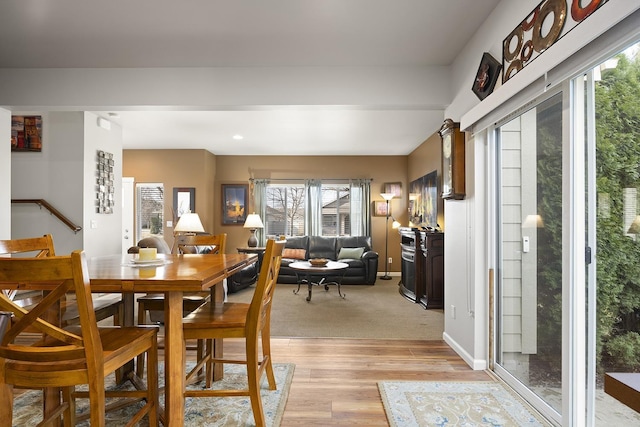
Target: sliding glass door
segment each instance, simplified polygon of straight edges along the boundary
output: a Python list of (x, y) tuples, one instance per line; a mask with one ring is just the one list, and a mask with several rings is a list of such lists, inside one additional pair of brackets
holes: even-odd
[(541, 412), (559, 425), (577, 426), (618, 425), (640, 425), (640, 416), (603, 392), (603, 379), (606, 372), (640, 372), (640, 182), (640, 47), (636, 45), (563, 84), (561, 88), (544, 94), (495, 127), (496, 189), (496, 216), (495, 371)]
[(499, 252), (498, 284), (496, 304), (498, 323), (496, 366), (521, 393), (527, 393), (545, 407), (547, 416), (558, 418), (561, 412), (562, 358), (562, 304), (563, 216), (562, 93), (555, 93), (502, 125), (497, 129), (499, 175), (498, 204), (499, 226), (498, 230)]

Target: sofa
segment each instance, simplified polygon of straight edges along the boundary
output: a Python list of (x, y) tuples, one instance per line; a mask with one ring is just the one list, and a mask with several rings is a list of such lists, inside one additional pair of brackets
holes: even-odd
[(364, 284), (373, 285), (376, 281), (379, 257), (377, 252), (372, 251), (370, 236), (339, 236), (335, 237), (313, 236), (286, 237), (286, 242), (278, 278), (278, 283), (297, 284), (297, 277), (295, 271), (288, 266), (292, 263), (298, 261), (316, 258), (323, 258), (347, 263), (348, 267), (342, 280), (342, 284)]

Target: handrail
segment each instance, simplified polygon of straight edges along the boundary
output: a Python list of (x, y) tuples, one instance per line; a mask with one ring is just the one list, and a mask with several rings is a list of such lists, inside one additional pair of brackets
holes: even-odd
[(50, 213), (57, 217), (61, 221), (75, 233), (76, 233), (83, 228), (75, 224), (56, 209), (44, 199), (12, 199), (10, 203), (23, 203), (21, 204), (32, 203), (37, 204), (41, 208), (43, 207), (50, 211)]

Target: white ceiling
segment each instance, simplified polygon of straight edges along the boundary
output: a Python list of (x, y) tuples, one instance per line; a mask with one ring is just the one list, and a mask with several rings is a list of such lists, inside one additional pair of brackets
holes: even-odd
[[(110, 68), (155, 67), (353, 67), (449, 66), (500, 0), (143, 0), (82, 1), (78, 0), (21, 0), (1, 2), (0, 7), (0, 68)], [(443, 120), (442, 112), (431, 109), (370, 106), (355, 107), (323, 106), (291, 106), (250, 108), (232, 111), (119, 111), (116, 121), (123, 126), (124, 148), (198, 148), (222, 155), (240, 154), (343, 155), (373, 154), (378, 155), (408, 154), (433, 132)], [(235, 133), (245, 136), (240, 142), (230, 139)]]

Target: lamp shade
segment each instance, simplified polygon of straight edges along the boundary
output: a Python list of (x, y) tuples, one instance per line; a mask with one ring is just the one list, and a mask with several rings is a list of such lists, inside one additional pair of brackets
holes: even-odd
[(394, 197), (394, 194), (392, 193), (381, 193), (381, 196), (384, 200), (389, 201)]
[(198, 214), (189, 212), (183, 214), (179, 219), (174, 229), (174, 232), (179, 233), (192, 233), (203, 232), (205, 231), (202, 224)]
[(264, 226), (259, 215), (254, 213), (248, 215), (244, 224), (244, 228), (253, 229), (264, 228)]

